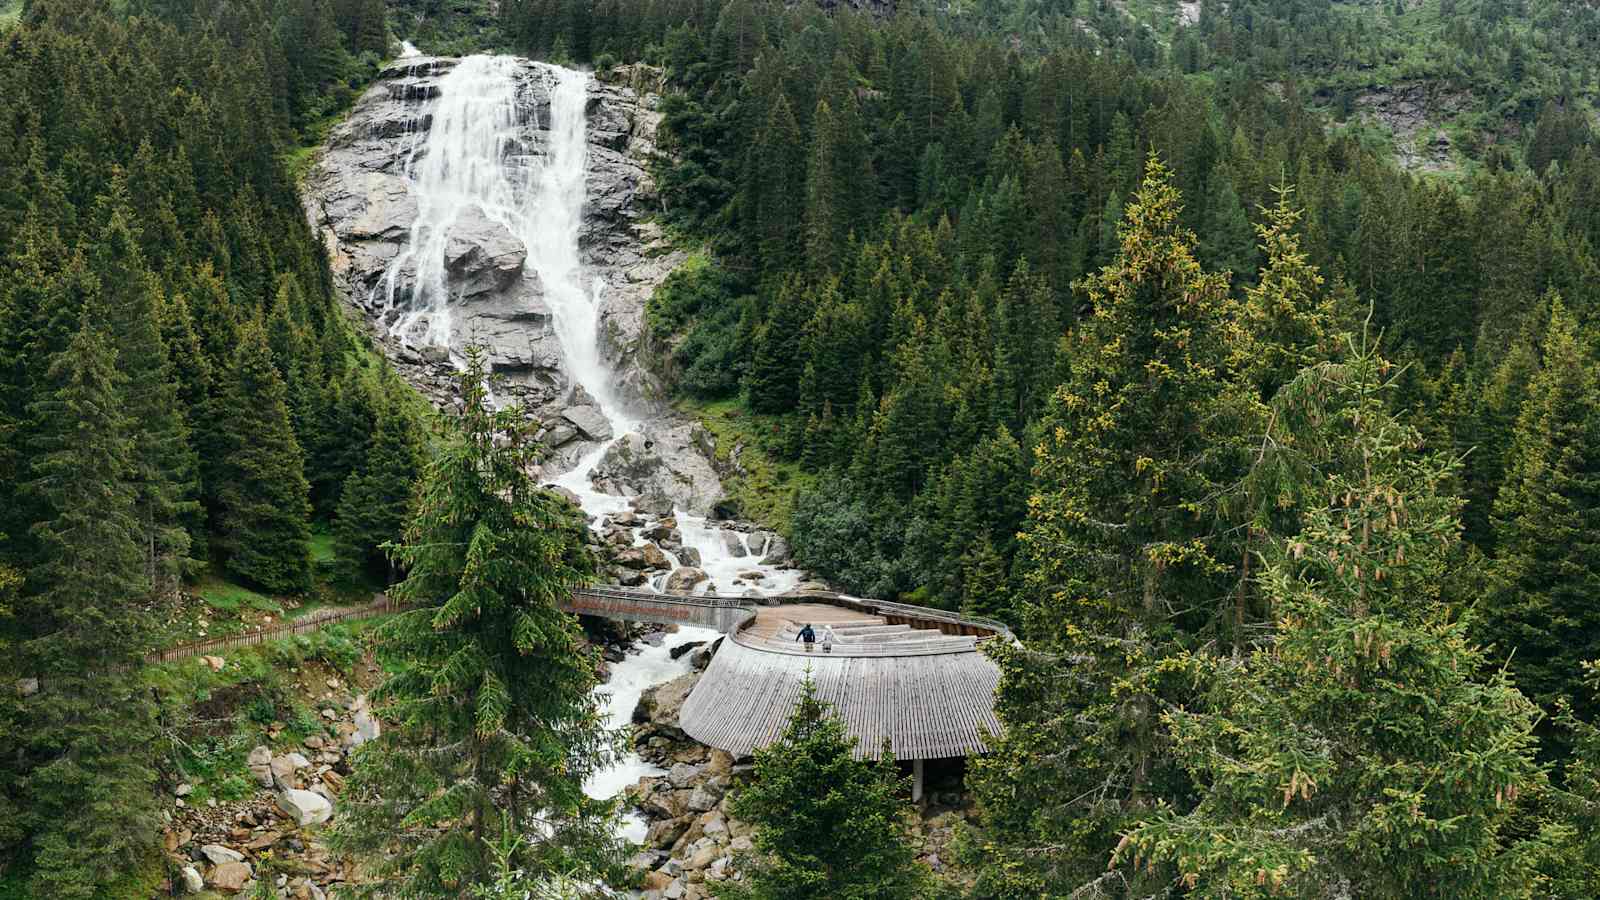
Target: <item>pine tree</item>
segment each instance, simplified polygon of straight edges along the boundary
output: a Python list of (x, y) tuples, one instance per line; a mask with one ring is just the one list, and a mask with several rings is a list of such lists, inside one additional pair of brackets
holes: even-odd
[(1269, 400), (1280, 387), (1292, 379), (1301, 369), (1330, 355), (1331, 332), (1335, 315), (1331, 298), (1323, 289), (1324, 279), (1302, 248), (1297, 228), (1302, 212), (1290, 205), (1292, 189), (1286, 186), (1277, 188), (1277, 203), (1265, 212), (1266, 222), (1256, 227), (1265, 261), (1256, 284), (1246, 288), (1239, 322), (1244, 331), (1237, 345), (1250, 357), (1235, 362), (1249, 372), (1264, 400)]
[(1154, 862), (1172, 865), (1190, 897), (1336, 896), (1501, 898), (1543, 896), (1531, 874), (1541, 846), (1515, 833), (1513, 816), (1520, 795), (1542, 787), (1545, 774), (1533, 755), (1535, 710), (1502, 669), (1486, 672), (1487, 655), (1470, 638), (1451, 598), (1440, 591), (1459, 533), (1459, 501), (1445, 493), (1455, 460), (1421, 451), (1420, 434), (1388, 412), (1394, 371), (1368, 347), (1353, 345), (1347, 364), (1306, 370), (1316, 385), (1298, 393), (1319, 407), (1310, 416), (1343, 451), (1315, 479), (1322, 497), (1305, 512), (1302, 532), (1272, 543), (1261, 579), (1277, 621), (1267, 645), (1245, 658), (1189, 660), (1210, 672), (1211, 695), (1201, 704), (1164, 713), (1178, 757), (1202, 791), (1193, 810), (1160, 810), (1131, 828), (1112, 857), (1114, 867)]
[(924, 898), (930, 895), (930, 875), (916, 860), (908, 829), (909, 807), (900, 795), (908, 789), (887, 750), (875, 761), (855, 759), (855, 744), (829, 705), (819, 700), (809, 675), (802, 683), (799, 700), (781, 739), (756, 753), (754, 782), (733, 797), (733, 814), (755, 826), (753, 864), (745, 869), (745, 882), (719, 882), (714, 895), (727, 900), (807, 900), (823, 896), (845, 900)]
[[(989, 889), (1016, 896), (1067, 893), (1103, 877), (1110, 844), (1137, 811), (1181, 795), (1183, 779), (1161, 752), (1165, 740), (1157, 713), (1164, 703), (1182, 702), (1194, 684), (1168, 663), (1194, 634), (1214, 634), (1226, 620), (1233, 562), (1241, 558), (1239, 537), (1224, 519), (1220, 499), (1244, 475), (1254, 398), (1226, 369), (1233, 315), (1225, 278), (1204, 272), (1193, 257), (1194, 236), (1178, 225), (1179, 199), (1164, 166), (1152, 155), (1144, 183), (1129, 205), (1116, 260), (1080, 285), (1093, 311), (1074, 338), (1067, 377), (1048, 405), (1034, 472), (1035, 488), (1021, 536), (1025, 558), (1024, 653), (997, 647), (1002, 673), (996, 709), (1005, 728), (991, 755), (971, 764), (988, 846), (1005, 860), (989, 870), (1000, 882)], [(1119, 870), (1132, 889), (1161, 883), (1166, 873)]]
[[(1483, 606), (1482, 638), (1495, 644), (1499, 656), (1508, 658), (1520, 688), (1549, 708), (1579, 682), (1581, 663), (1600, 657), (1600, 611), (1593, 599), (1600, 594), (1600, 560), (1595, 553), (1600, 540), (1600, 380), (1596, 376), (1597, 361), (1580, 337), (1573, 316), (1556, 299), (1544, 339), (1542, 367), (1529, 384), (1508, 455), (1507, 475), (1494, 508), (1497, 557), (1492, 566), (1492, 589)], [(1580, 698), (1577, 710), (1587, 719), (1594, 709)]]
[(309, 524), (310, 509), (302, 453), (291, 427), (285, 386), (274, 366), (262, 323), (253, 321), (242, 329), (241, 342), (226, 378), (227, 422), (223, 431), (230, 443), (222, 471), (223, 482), (218, 489), (221, 508), (218, 520), (220, 542), (227, 555), (225, 564), (230, 573), (272, 591), (298, 592), (310, 587)]
[(399, 394), (405, 387), (392, 381), (379, 411), (378, 426), (364, 464), (350, 475), (342, 491), (334, 528), (338, 557), (349, 574), (389, 575), (384, 545), (401, 541), (408, 516), (412, 490), (423, 468), (425, 451), (419, 426), (408, 413)]
[(1220, 164), (1212, 170), (1208, 181), (1201, 241), (1198, 256), (1209, 269), (1229, 272), (1238, 277), (1255, 271), (1257, 255), (1251, 224), (1233, 184), (1232, 176), (1226, 164)]
[(805, 289), (798, 279), (791, 278), (778, 291), (771, 304), (770, 317), (755, 334), (754, 349), (746, 382), (750, 406), (754, 411), (764, 413), (783, 413), (793, 409), (799, 398), (799, 382), (805, 368), (800, 354), (805, 326), (812, 316), (811, 305), (805, 298)]
[(133, 431), (137, 518), (141, 524), (141, 544), (145, 550), (145, 580), (162, 593), (176, 590), (178, 578), (195, 566), (189, 555), (191, 540), (184, 523), (193, 522), (198, 508), (198, 465), (179, 397), (179, 388), (161, 332), (162, 304), (158, 280), (146, 270), (135, 236), (126, 223), (123, 208), (115, 208), (100, 236), (94, 263), (100, 288), (85, 315), (98, 318), (115, 343), (119, 368), (126, 377), (127, 416), (139, 426)]
[(41, 679), (44, 687), (22, 708), (18, 731), (26, 772), (22, 777), (24, 825), (32, 836), (35, 866), (31, 887), (37, 897), (90, 898), (153, 850), (155, 831), (126, 825), (156, 817), (155, 776), (147, 750), (154, 734), (152, 708), (137, 679), (149, 641), (140, 521), (137, 517), (133, 425), (126, 413), (126, 378), (119, 370), (115, 349), (96, 321), (88, 320), (51, 364), (47, 376), (53, 390), (34, 404), (34, 411), (48, 426), (36, 445), (29, 490), (42, 499), (47, 515), (33, 529), (40, 552), (28, 574), (29, 591), (21, 605), (29, 636), (19, 644), (22, 671)]
[(595, 576), (582, 515), (569, 502), (538, 486), (527, 474), (537, 451), (520, 410), (493, 411), (488, 405), (482, 357), (474, 351), (460, 381), (463, 404), (452, 435), (426, 469), (396, 560), (409, 574), (391, 595), (415, 608), (386, 620), (377, 634), (378, 655), (391, 674), (374, 696), (389, 728), (358, 752), (336, 835), (336, 848), (361, 857), (376, 877), (365, 890), (409, 896), (456, 896), (494, 880), (493, 848), (503, 834), (527, 836), (514, 861), (531, 875), (599, 872), (615, 858), (612, 807), (584, 796), (583, 781), (614, 752), (593, 695), (594, 669), (575, 619), (559, 608), (571, 588)]
[(804, 166), (804, 147), (794, 115), (786, 97), (779, 91), (764, 127), (758, 132), (749, 159), (749, 170), (745, 184), (745, 200), (749, 207), (763, 266), (767, 272), (785, 272), (797, 259), (800, 248)]
[(820, 275), (833, 271), (838, 265), (849, 220), (848, 202), (838, 173), (846, 162), (839, 157), (845, 151), (843, 125), (826, 100), (819, 100), (813, 119), (812, 138), (806, 172), (806, 197), (804, 211), (804, 240), (807, 260), (813, 272)]

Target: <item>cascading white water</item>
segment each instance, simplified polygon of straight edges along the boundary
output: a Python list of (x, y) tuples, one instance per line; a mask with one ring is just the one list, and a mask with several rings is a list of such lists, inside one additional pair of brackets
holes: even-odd
[[(476, 215), (505, 227), (526, 249), (525, 266), (538, 275), (572, 382), (592, 397), (616, 436), (590, 452), (556, 483), (576, 493), (585, 511), (598, 519), (630, 508), (629, 499), (606, 494), (591, 485), (590, 475), (613, 443), (640, 426), (615, 391), (616, 379), (598, 349), (599, 280), (586, 277), (578, 243), (586, 194), (588, 74), (503, 56), (465, 57), (439, 81), (439, 96), (431, 103), (431, 127), (416, 136), (406, 168), (419, 211), (406, 246), (391, 263), (381, 286), (389, 309), (398, 314), (391, 331), (412, 344), (452, 346), (452, 287), (447, 259), (452, 231)], [(712, 639), (716, 633), (684, 628), (657, 646), (645, 647), (613, 667), (610, 680), (601, 689), (612, 726), (625, 727), (643, 690), (688, 671), (688, 659), (671, 660), (667, 648), (687, 641)], [(695, 548), (713, 582), (727, 590), (741, 572), (761, 571), (753, 590), (769, 592), (792, 588), (797, 575), (731, 552), (716, 526), (681, 512), (677, 515), (684, 545)], [(590, 780), (586, 788), (593, 796), (607, 797), (657, 769), (632, 754)], [(530, 136), (525, 114), (530, 77), (543, 79), (550, 106), (542, 142)], [(636, 818), (628, 826), (629, 837), (643, 837)], [(745, 548), (747, 536), (734, 537)]]

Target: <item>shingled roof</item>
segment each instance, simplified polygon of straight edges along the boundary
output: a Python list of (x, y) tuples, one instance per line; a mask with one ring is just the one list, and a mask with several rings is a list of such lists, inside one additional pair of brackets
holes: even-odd
[(781, 607), (726, 638), (682, 708), (679, 724), (696, 741), (743, 756), (778, 739), (799, 700), (802, 680), (809, 669), (819, 697), (833, 705), (849, 733), (857, 739), (856, 756), (877, 759), (886, 740), (897, 759), (913, 760), (958, 757), (986, 751), (983, 734), (1001, 731), (993, 707), (999, 672), (995, 663), (977, 649), (976, 637), (952, 635), (933, 629), (887, 623), (883, 616), (860, 616), (854, 623), (831, 620), (840, 636), (831, 653), (807, 652), (793, 641), (795, 622), (817, 618), (793, 607)]

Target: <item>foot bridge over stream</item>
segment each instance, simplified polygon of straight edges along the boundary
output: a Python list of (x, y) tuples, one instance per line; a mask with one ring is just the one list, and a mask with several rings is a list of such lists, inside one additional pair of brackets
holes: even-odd
[[(985, 751), (984, 735), (1001, 730), (993, 708), (999, 668), (979, 649), (986, 640), (1016, 640), (1003, 623), (927, 608), (825, 593), (799, 593), (765, 597), (683, 596), (613, 588), (575, 590), (567, 608), (573, 613), (665, 625), (685, 625), (717, 630), (726, 636), (683, 706), (679, 725), (696, 741), (741, 756), (779, 739), (799, 700), (802, 681), (809, 670), (819, 698), (833, 705), (856, 744), (857, 757), (877, 758), (886, 742), (896, 759), (913, 762), (915, 795), (921, 796), (923, 760), (961, 757)], [(809, 651), (796, 637), (807, 622), (819, 633), (830, 625), (836, 637), (827, 651), (820, 643)]]

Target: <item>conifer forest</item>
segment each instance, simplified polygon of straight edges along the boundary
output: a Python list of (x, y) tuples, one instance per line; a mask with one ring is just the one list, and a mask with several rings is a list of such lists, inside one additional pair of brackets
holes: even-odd
[[(1600, 897), (1600, 7), (1563, 0), (0, 0), (0, 900), (179, 897), (743, 900), (1130, 900), (1150, 898), (1373, 900)], [(938, 751), (930, 731), (959, 718), (967, 744)]]

